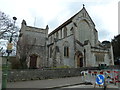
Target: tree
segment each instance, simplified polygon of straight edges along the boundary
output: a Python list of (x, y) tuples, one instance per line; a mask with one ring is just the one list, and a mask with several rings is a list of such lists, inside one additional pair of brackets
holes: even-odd
[(105, 45), (110, 44), (110, 41), (103, 41), (102, 44)]
[(113, 40), (112, 39), (112, 43), (113, 49), (114, 59), (117, 60), (117, 63), (120, 58), (120, 34), (116, 36), (115, 36)]
[(26, 63), (27, 57), (30, 57), (28, 56), (31, 51), (31, 49), (32, 51), (36, 42), (36, 38), (35, 37), (32, 41), (31, 39), (32, 42), (30, 43), (29, 37), (26, 35), (27, 36), (23, 35), (21, 36), (23, 37), (19, 37), (19, 39), (17, 43), (17, 54), (19, 55), (16, 55), (20, 58), (18, 58), (20, 62), (22, 70), (23, 69), (27, 69), (27, 61)]
[(13, 25), (13, 23), (12, 22), (6, 14), (0, 11), (0, 39), (4, 37), (4, 34), (6, 34), (6, 32), (11, 32)]
[[(18, 27), (15, 26), (15, 24), (14, 20), (10, 19), (8, 15), (7, 15), (3, 12), (0, 11), (0, 39), (8, 40), (8, 42), (12, 34), (13, 39), (12, 37), (13, 43), (13, 45), (16, 46), (16, 43), (18, 35), (18, 31), (19, 31)], [(14, 49), (13, 51), (15, 51)]]
[(102, 44), (105, 48), (110, 48), (110, 41), (103, 41)]

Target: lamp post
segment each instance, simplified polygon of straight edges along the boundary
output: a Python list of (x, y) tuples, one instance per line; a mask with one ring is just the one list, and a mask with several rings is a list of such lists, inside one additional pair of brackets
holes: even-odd
[[(9, 54), (7, 54), (7, 59), (5, 63), (5, 66), (3, 66), (2, 73), (2, 90), (6, 88), (7, 84), (7, 80), (8, 70), (8, 64), (9, 56), (12, 51), (12, 46), (13, 46), (12, 42), (12, 38), (14, 33), (11, 33), (10, 39), (8, 45), (7, 46), (7, 50), (5, 51)], [(14, 22), (13, 29), (15, 28), (15, 23), (17, 19), (16, 17), (13, 17)]]

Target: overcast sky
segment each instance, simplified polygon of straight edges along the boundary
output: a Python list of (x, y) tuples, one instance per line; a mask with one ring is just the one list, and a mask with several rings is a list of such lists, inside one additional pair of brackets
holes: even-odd
[(47, 24), (48, 26), (49, 24), (49, 33), (60, 25), (65, 21), (82, 9), (82, 4), (85, 4), (85, 7), (95, 24), (99, 34), (99, 40), (101, 41), (106, 40), (110, 40), (114, 38), (114, 36), (118, 34), (118, 1), (120, 0), (0, 0), (0, 11), (2, 11), (4, 12), (11, 17), (16, 16), (17, 18), (17, 24), (20, 28), (22, 20), (25, 19), (27, 23), (27, 25), (41, 28), (45, 28)]

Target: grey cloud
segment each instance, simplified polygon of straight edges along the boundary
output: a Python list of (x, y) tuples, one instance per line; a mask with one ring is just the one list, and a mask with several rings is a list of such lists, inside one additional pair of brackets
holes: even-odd
[(56, 18), (58, 17), (55, 18), (48, 22), (48, 23), (50, 30), (49, 32), (53, 31), (54, 29), (58, 27), (59, 23), (58, 19)]
[(100, 41), (103, 40), (107, 40), (105, 39), (109, 40), (109, 37), (111, 33), (107, 30), (103, 29), (105, 30), (99, 30), (98, 33), (99, 37), (98, 35)]
[(35, 17), (34, 23), (35, 27), (44, 28), (46, 26), (44, 22), (44, 19), (41, 17)]

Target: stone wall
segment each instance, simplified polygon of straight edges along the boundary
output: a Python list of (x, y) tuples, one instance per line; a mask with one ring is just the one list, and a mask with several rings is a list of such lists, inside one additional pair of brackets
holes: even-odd
[(60, 68), (56, 69), (33, 69), (19, 70), (20, 69), (14, 70), (10, 70), (8, 73), (8, 82), (22, 81), (33, 80), (41, 80), (46, 79), (59, 78), (70, 77), (79, 76), (81, 75), (81, 71), (88, 70), (88, 69), (91, 70), (98, 70), (98, 68), (96, 67), (89, 67), (91, 68), (85, 67), (87, 68), (70, 68), (58, 69)]
[[(22, 24), (20, 31), (20, 36), (18, 41), (17, 50), (17, 58), (19, 59), (23, 59), (24, 56), (26, 58), (26, 61), (28, 68), (36, 68), (47, 67), (47, 63), (46, 65), (47, 59), (47, 46), (48, 30), (49, 29), (48, 24), (45, 29), (41, 28), (34, 27), (28, 26), (27, 25), (25, 19), (24, 21), (23, 19)], [(30, 63), (34, 63), (34, 66), (33, 64), (31, 65)], [(31, 61), (36, 61), (34, 62)], [(23, 54), (24, 52), (24, 55)]]

